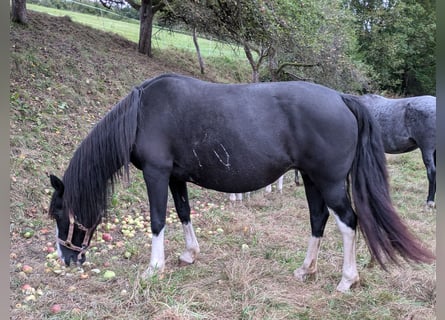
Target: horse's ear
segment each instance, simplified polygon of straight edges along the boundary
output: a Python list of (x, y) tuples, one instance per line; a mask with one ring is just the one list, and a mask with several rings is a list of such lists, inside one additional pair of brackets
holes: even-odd
[(62, 181), (57, 177), (54, 175), (50, 175), (50, 179), (52, 187), (57, 191), (63, 193), (64, 189), (64, 185)]

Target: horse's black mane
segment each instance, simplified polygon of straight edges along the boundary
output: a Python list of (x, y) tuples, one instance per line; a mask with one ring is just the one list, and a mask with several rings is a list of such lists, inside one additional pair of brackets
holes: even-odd
[(65, 208), (72, 210), (77, 220), (85, 226), (90, 227), (97, 223), (99, 218), (106, 214), (108, 195), (110, 189), (124, 172), (129, 175), (130, 152), (136, 135), (139, 98), (139, 89), (133, 89), (131, 93), (114, 106), (106, 115), (92, 130), (82, 142), (74, 154), (64, 175), (63, 180), (65, 188), (64, 195)]

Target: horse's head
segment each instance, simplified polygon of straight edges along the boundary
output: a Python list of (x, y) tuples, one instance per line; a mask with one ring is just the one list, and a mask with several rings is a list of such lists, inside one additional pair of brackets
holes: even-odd
[(59, 257), (65, 264), (69, 266), (72, 260), (76, 264), (80, 265), (84, 263), (86, 259), (85, 253), (90, 243), (91, 237), (98, 225), (88, 228), (84, 227), (81, 223), (76, 220), (76, 215), (66, 205), (64, 201), (64, 191), (65, 187), (62, 181), (54, 175), (50, 175), (51, 185), (55, 190), (52, 197), (49, 209), (49, 214), (56, 222), (56, 234), (57, 250)]

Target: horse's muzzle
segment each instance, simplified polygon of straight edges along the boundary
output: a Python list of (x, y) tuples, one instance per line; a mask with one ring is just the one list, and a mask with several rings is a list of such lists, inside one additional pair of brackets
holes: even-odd
[[(83, 264), (86, 260), (86, 257), (84, 253), (83, 253), (79, 255), (78, 253), (72, 253), (74, 254), (67, 255), (62, 258), (63, 261), (65, 265), (69, 267), (71, 263), (72, 262), (77, 265), (79, 266)], [(79, 257), (80, 256), (80, 259)]]

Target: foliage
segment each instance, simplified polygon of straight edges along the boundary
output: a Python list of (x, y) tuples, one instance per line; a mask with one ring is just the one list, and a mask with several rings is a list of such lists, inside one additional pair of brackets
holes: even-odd
[[(296, 67), (291, 65), (285, 69), (285, 73), (281, 78), (308, 80), (323, 84), (341, 91), (362, 91), (367, 89), (369, 80), (366, 75), (366, 68), (359, 59), (354, 59), (354, 54), (356, 47), (353, 25), (354, 17), (342, 8), (341, 1), (330, 1), (321, 0), (309, 2), (299, 1), (297, 6), (291, 0), (285, 9), (288, 24), (292, 26), (289, 33), (284, 33), (279, 43), (284, 43), (291, 41), (279, 56), (279, 65), (284, 65), (288, 62), (298, 62)], [(293, 7), (293, 10), (287, 9)]]
[(379, 89), (405, 95), (435, 94), (435, 41), (436, 28), (435, 1), (414, 1), (410, 0), (398, 1), (381, 1), (375, 0), (371, 1), (354, 0), (346, 2), (357, 17), (357, 35), (359, 43), (359, 52), (364, 61), (374, 69), (374, 78), (381, 88)]
[(253, 72), (252, 80), (257, 82), (261, 76), (261, 81), (299, 79), (310, 80), (330, 86), (340, 90), (352, 91), (361, 90), (368, 82), (359, 62), (354, 61), (349, 57), (354, 48), (354, 35), (351, 14), (343, 9), (340, 1), (328, 1), (320, 0), (311, 2), (287, 0), (265, 0), (251, 1), (245, 0), (179, 1), (169, 1), (166, 10), (160, 15), (160, 21), (165, 25), (178, 25), (196, 29), (202, 34), (242, 46)]

